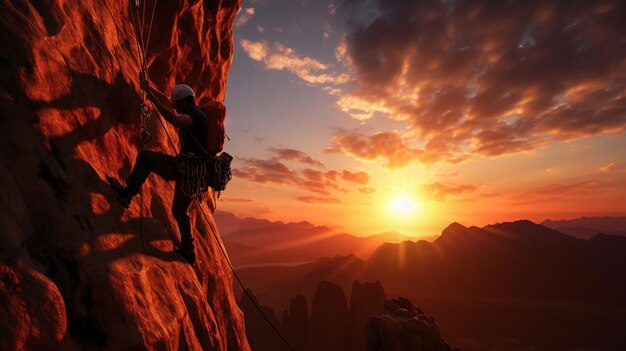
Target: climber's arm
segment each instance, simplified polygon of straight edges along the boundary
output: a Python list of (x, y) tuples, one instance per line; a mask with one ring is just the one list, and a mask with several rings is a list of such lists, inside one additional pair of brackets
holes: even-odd
[(167, 96), (156, 88), (152, 87), (150, 87), (150, 93), (160, 102), (164, 105), (167, 106), (171, 105), (171, 102)]
[(142, 72), (139, 77), (140, 82), (140, 86), (146, 93), (147, 98), (153, 103), (159, 113), (165, 118), (167, 122), (178, 128), (190, 126), (193, 121), (190, 115), (185, 115), (177, 116), (170, 108), (171, 103), (165, 94), (162, 93), (158, 90), (151, 87), (149, 82), (146, 78), (145, 74)]
[(177, 115), (160, 101), (152, 94), (147, 94), (148, 98), (152, 101), (157, 110), (165, 119), (169, 123), (175, 127), (179, 128), (183, 127), (187, 127), (191, 125), (193, 121), (191, 116), (184, 114), (179, 116)]

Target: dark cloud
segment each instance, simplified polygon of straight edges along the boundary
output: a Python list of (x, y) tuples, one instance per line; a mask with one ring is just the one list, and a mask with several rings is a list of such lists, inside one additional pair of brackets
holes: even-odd
[(351, 156), (357, 159), (370, 161), (381, 160), (385, 160), (389, 167), (403, 167), (418, 157), (422, 152), (422, 150), (415, 149), (406, 144), (400, 135), (396, 132), (381, 132), (370, 136), (366, 136), (362, 134), (349, 132), (344, 131), (335, 135), (330, 147), (325, 151), (331, 153), (343, 153)]
[[(468, 1), (350, 0), (337, 7), (337, 15), (347, 19), (347, 33), (342, 47), (343, 60), (355, 73), (355, 90), (342, 96), (337, 105), (356, 118), (363, 119), (378, 113), (390, 119), (410, 121), (408, 133), (385, 132), (367, 136), (352, 132), (342, 132), (335, 136), (331, 149), (365, 160), (385, 159), (390, 167), (401, 167), (413, 162), (460, 161), (472, 153), (492, 157), (531, 150), (552, 142), (611, 132), (623, 132), (626, 127), (626, 23), (626, 2), (617, 0), (598, 1), (568, 0), (554, 1), (524, 0), (496, 1)], [(413, 142), (420, 142), (425, 148), (409, 147)]]
[(401, 168), (417, 161), (428, 164), (444, 159), (452, 163), (458, 163), (468, 156), (460, 153), (456, 154), (450, 149), (451, 145), (439, 140), (432, 140), (426, 143), (423, 148), (418, 148), (411, 146), (406, 138), (396, 131), (385, 132), (381, 132), (370, 135), (365, 135), (359, 132), (353, 131), (340, 131), (334, 135), (330, 145), (325, 151), (328, 153), (342, 153), (364, 161), (383, 161), (389, 168)]
[(281, 162), (273, 160), (266, 160), (250, 158), (242, 158), (237, 160), (239, 162), (244, 165), (243, 168), (237, 168), (233, 169), (233, 175), (236, 177), (241, 178), (260, 183), (294, 184), (300, 184), (300, 178), (296, 172)]
[(320, 193), (327, 194), (329, 189), (338, 189), (338, 185), (336, 181), (336, 175), (334, 171), (328, 172), (308, 168), (301, 171), (302, 179), (302, 184), (307, 188), (312, 191)]
[(435, 182), (436, 183), (422, 185), (422, 189), (425, 194), (430, 197), (436, 200), (443, 201), (448, 196), (457, 196), (465, 193), (469, 193), (475, 191), (478, 187), (478, 186), (471, 184), (446, 185), (446, 184)]
[(258, 183), (270, 183), (295, 186), (308, 191), (324, 195), (329, 195), (331, 191), (337, 191), (346, 192), (347, 190), (341, 187), (340, 181), (361, 185), (367, 185), (369, 181), (369, 174), (361, 171), (353, 172), (346, 170), (341, 171), (333, 170), (322, 170), (310, 168), (298, 169), (292, 168), (274, 158), (270, 159), (240, 158), (237, 161), (237, 167), (232, 170), (234, 177)]
[(314, 159), (306, 153), (302, 151), (293, 149), (285, 148), (274, 148), (270, 150), (276, 155), (276, 157), (282, 160), (286, 160), (304, 163), (314, 166), (320, 167), (324, 167), (324, 164), (320, 161)]

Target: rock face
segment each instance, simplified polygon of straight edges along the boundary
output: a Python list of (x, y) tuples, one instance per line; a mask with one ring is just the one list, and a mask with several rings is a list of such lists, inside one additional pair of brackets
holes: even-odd
[[(0, 127), (4, 134), (0, 141), (0, 304), (0, 348), (10, 350), (60, 349), (119, 350), (153, 349), (164, 350), (249, 350), (245, 335), (243, 317), (234, 300), (231, 276), (212, 215), (216, 205), (214, 195), (202, 206), (209, 217), (205, 220), (195, 205), (191, 211), (198, 258), (193, 269), (172, 251), (172, 241), (178, 241), (177, 227), (169, 210), (174, 186), (154, 176), (143, 187), (143, 222), (137, 197), (127, 211), (120, 207), (104, 180), (107, 174), (125, 178), (141, 146), (136, 138), (140, 120), (140, 96), (138, 86), (139, 56), (130, 15), (135, 9), (135, 1), (52, 1), (4, 0), (0, 2)], [(150, 78), (162, 90), (168, 90), (176, 82), (184, 82), (196, 88), (200, 101), (224, 98), (226, 79), (232, 58), (232, 23), (241, 1), (213, 0), (158, 1), (152, 29), (147, 26), (154, 1), (140, 1), (146, 9), (145, 33), (152, 32), (147, 54)], [(155, 115), (147, 122), (152, 138), (144, 147), (175, 154)], [(170, 136), (176, 131), (167, 126)]]
[(408, 300), (404, 298), (396, 298), (386, 302), (384, 308), (384, 313), (370, 317), (367, 326), (367, 333), (368, 339), (365, 350), (370, 351), (451, 351), (457, 349), (447, 344), (442, 338), (438, 327), (433, 318), (425, 315), (421, 309), (413, 304)]

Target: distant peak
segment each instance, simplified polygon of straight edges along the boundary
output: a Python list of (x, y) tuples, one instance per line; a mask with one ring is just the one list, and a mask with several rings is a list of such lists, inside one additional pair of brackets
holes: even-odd
[(512, 221), (504, 222), (499, 222), (492, 224), (487, 225), (482, 228), (487, 230), (492, 229), (497, 229), (518, 228), (541, 227), (543, 226), (526, 219), (521, 220)]
[(466, 227), (461, 224), (457, 222), (453, 222), (453, 223), (449, 225), (442, 231), (442, 235), (458, 233), (463, 231), (467, 230), (467, 227)]

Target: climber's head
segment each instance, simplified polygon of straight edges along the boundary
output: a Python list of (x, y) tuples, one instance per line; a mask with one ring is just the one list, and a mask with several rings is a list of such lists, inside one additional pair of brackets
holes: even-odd
[(170, 99), (174, 105), (177, 112), (182, 113), (190, 106), (195, 106), (195, 93), (193, 89), (187, 85), (183, 84), (177, 84), (171, 91), (170, 95)]

